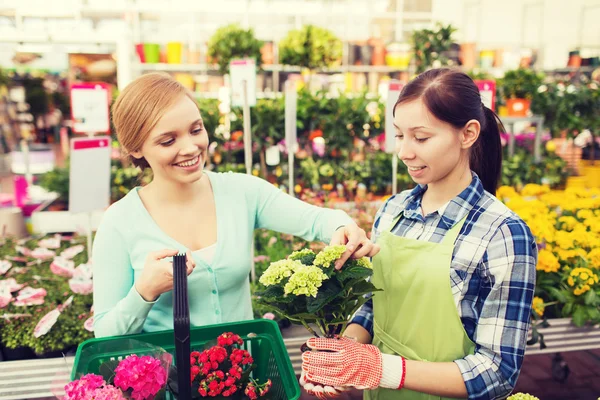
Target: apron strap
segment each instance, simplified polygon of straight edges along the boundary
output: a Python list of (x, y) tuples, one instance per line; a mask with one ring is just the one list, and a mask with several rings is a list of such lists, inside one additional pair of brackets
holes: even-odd
[(450, 229), (446, 232), (442, 241), (443, 244), (447, 244), (454, 245), (455, 242), (463, 226), (466, 221), (468, 214), (467, 214)]
[[(466, 221), (468, 214), (467, 214), (450, 229), (446, 233), (442, 241), (443, 244), (450, 244), (454, 245), (455, 242), (458, 237), (463, 226)], [(387, 232), (391, 232), (396, 226), (400, 220), (403, 216), (403, 211), (401, 211), (398, 217), (394, 219)]]

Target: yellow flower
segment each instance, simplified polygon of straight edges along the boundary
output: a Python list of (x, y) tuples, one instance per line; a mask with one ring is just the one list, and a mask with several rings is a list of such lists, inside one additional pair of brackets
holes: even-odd
[(305, 266), (301, 264), (303, 266), (296, 269), (294, 273), (284, 287), (284, 293), (287, 294), (301, 295), (317, 297), (318, 292), (318, 288), (322, 286), (322, 282), (328, 279), (328, 277), (319, 267), (313, 266)]
[(585, 220), (591, 218), (593, 218), (594, 214), (591, 210), (587, 209), (581, 209), (576, 214), (578, 219)]
[(259, 176), (259, 170), (255, 169), (252, 170), (252, 175), (255, 176)]
[(550, 191), (549, 187), (545, 185), (531, 184), (527, 184), (523, 189), (520, 194), (525, 197), (534, 196), (538, 196), (549, 192)]
[(517, 197), (518, 195), (514, 188), (510, 186), (501, 186), (497, 189), (496, 193), (496, 197), (500, 199), (503, 199)]
[(314, 261), (315, 266), (324, 268), (328, 268), (336, 261), (337, 261), (346, 250), (346, 245), (337, 245), (335, 246), (328, 246), (323, 249), (316, 257)]
[(568, 286), (574, 287), (573, 294), (579, 296), (585, 293), (591, 289), (591, 285), (597, 284), (599, 280), (598, 275), (594, 274), (590, 269), (581, 267), (573, 269), (570, 273), (570, 275), (567, 280)]
[(292, 252), (288, 257), (288, 259), (293, 260), (301, 261), (304, 258), (312, 258), (314, 261), (315, 254), (313, 250), (309, 249), (303, 249), (301, 250)]
[(288, 277), (292, 276), (293, 272), (300, 268), (305, 267), (301, 262), (296, 260), (285, 259), (279, 261), (273, 262), (262, 275), (258, 281), (265, 286), (270, 286), (279, 284), (283, 280)]
[(539, 316), (543, 316), (545, 308), (544, 301), (539, 297), (534, 297), (532, 307), (533, 311)]
[(556, 272), (560, 269), (560, 264), (558, 260), (555, 255), (551, 252), (544, 249), (539, 251), (538, 256), (538, 263), (536, 269), (549, 273)]
[(563, 223), (563, 229), (565, 229), (568, 231), (572, 231), (579, 223), (579, 222), (575, 217), (569, 216), (563, 216), (558, 219), (558, 220), (562, 225)]

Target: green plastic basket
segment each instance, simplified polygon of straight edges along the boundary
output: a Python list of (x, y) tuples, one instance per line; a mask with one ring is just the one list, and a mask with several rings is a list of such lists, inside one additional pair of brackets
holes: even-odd
[[(294, 400), (299, 399), (301, 394), (299, 385), (280, 332), (276, 322), (264, 319), (196, 327), (191, 328), (190, 344), (192, 350), (201, 349), (208, 341), (213, 341), (221, 334), (225, 332), (232, 332), (241, 336), (244, 341), (243, 348), (249, 351), (255, 360), (256, 367), (252, 373), (254, 378), (263, 381), (271, 378), (273, 385), (271, 389), (273, 394), (272, 398), (279, 400)], [(104, 362), (121, 359), (132, 354), (142, 355), (149, 352), (148, 348), (134, 349), (124, 345), (128, 339), (132, 339), (162, 348), (169, 353), (174, 354), (175, 348), (173, 330), (157, 332), (87, 340), (78, 347), (71, 375), (71, 380), (77, 379), (82, 375), (90, 373), (98, 373), (100, 367)], [(102, 345), (103, 352), (96, 354), (85, 363), (80, 360), (81, 352), (97, 344)]]

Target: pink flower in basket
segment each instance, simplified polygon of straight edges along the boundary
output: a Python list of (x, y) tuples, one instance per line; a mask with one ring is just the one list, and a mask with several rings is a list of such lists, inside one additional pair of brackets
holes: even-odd
[(83, 376), (79, 379), (69, 383), (65, 387), (65, 395), (64, 400), (89, 400), (91, 397), (91, 393), (97, 389), (102, 387), (105, 383), (103, 377), (98, 375), (92, 374), (88, 374)]
[(41, 247), (35, 249), (30, 253), (31, 257), (44, 261), (45, 260), (55, 257), (56, 253), (54, 251)]
[(4, 275), (12, 266), (12, 264), (10, 261), (4, 260), (0, 260), (0, 275)]
[(92, 399), (97, 400), (126, 400), (122, 393), (119, 389), (111, 385), (107, 385), (103, 387), (95, 390), (92, 394)]
[(162, 388), (166, 384), (167, 378), (167, 373), (160, 360), (147, 356), (130, 355), (119, 363), (115, 371), (114, 385), (124, 391), (132, 388), (131, 398), (134, 400), (143, 400), (154, 397)]
[(73, 277), (75, 269), (73, 261), (63, 257), (59, 256), (60, 257), (55, 257), (50, 266), (50, 270), (55, 274), (59, 276), (68, 277)]
[(26, 287), (20, 291), (16, 298), (15, 302), (15, 306), (23, 306), (40, 305), (44, 303), (44, 299), (47, 293), (45, 289), (41, 288), (35, 289), (30, 287)]

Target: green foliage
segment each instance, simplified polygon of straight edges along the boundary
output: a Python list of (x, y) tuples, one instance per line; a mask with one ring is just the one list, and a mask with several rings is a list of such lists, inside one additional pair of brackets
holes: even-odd
[(416, 72), (421, 73), (433, 66), (434, 62), (439, 62), (440, 66), (444, 66), (449, 65), (449, 60), (444, 53), (450, 50), (453, 42), (452, 34), (458, 30), (450, 24), (445, 26), (441, 23), (437, 23), (434, 29), (425, 29), (413, 31), (412, 37), (414, 56), (416, 67)]
[(544, 80), (544, 75), (536, 72), (533, 70), (524, 68), (520, 68), (515, 70), (507, 71), (502, 79), (499, 80), (498, 85), (504, 99), (514, 98), (525, 99), (532, 99), (535, 95), (542, 84)]
[(261, 49), (263, 42), (255, 38), (253, 29), (244, 30), (239, 24), (231, 24), (218, 29), (209, 40), (208, 45), (208, 55), (215, 60), (219, 67), (219, 71), (223, 74), (228, 73), (229, 68), (229, 64), (232, 59), (249, 57), (255, 59), (257, 68), (261, 67)]
[(330, 67), (340, 62), (342, 54), (342, 41), (329, 30), (312, 25), (305, 25), (302, 29), (289, 31), (287, 35), (279, 44), (280, 59), (282, 64), (298, 66), (311, 69)]
[[(44, 304), (38, 306), (18, 307), (11, 303), (1, 311), (8, 314), (31, 314), (31, 316), (7, 320), (0, 319), (0, 337), (4, 346), (11, 349), (22, 347), (31, 348), (35, 353), (39, 354), (68, 349), (78, 345), (94, 335), (83, 328), (83, 324), (91, 315), (92, 295), (82, 295), (74, 294), (73, 303), (62, 312), (56, 323), (48, 333), (38, 338), (33, 337), (34, 329), (41, 318), (73, 295), (68, 284), (68, 278), (57, 276), (48, 268), (51, 260), (27, 265), (14, 262), (12, 267), (3, 278), (14, 278), (17, 282), (35, 288), (43, 287), (47, 292)], [(15, 248), (16, 242), (9, 238), (0, 248), (0, 257), (13, 256), (17, 255)], [(58, 253), (67, 248), (77, 244), (85, 244), (85, 237), (79, 237), (72, 243), (63, 241), (60, 249), (56, 250)], [(85, 250), (73, 259), (75, 266), (87, 262), (87, 251)], [(32, 250), (37, 246), (37, 239), (31, 239), (24, 245)]]
[[(327, 260), (320, 268), (329, 277), (318, 284), (318, 291), (315, 296), (300, 294), (296, 295), (295, 292), (286, 293), (286, 286), (300, 270), (295, 269), (291, 276), (283, 278), (279, 283), (268, 286), (256, 293), (256, 303), (272, 308), (280, 315), (289, 319), (295, 323), (301, 324), (311, 331), (309, 324), (315, 324), (324, 336), (343, 332), (348, 321), (354, 313), (366, 300), (365, 295), (379, 290), (368, 280), (373, 272), (369, 262), (365, 260), (348, 260), (340, 270), (335, 270), (329, 261), (335, 261), (339, 252), (336, 246), (325, 248), (322, 252), (317, 254), (317, 260)], [(298, 260), (305, 266), (314, 268), (316, 260), (306, 257), (302, 257)], [(265, 274), (269, 274), (271, 270), (267, 269)], [(329, 256), (335, 254), (334, 259)], [(305, 284), (312, 285), (311, 281)], [(321, 278), (313, 278), (319, 281)]]
[(525, 149), (516, 147), (514, 156), (510, 157), (505, 155), (502, 166), (501, 185), (512, 186), (518, 189), (529, 183), (542, 184), (547, 184), (554, 188), (563, 187), (569, 174), (566, 161), (553, 153), (545, 153), (540, 163), (536, 162), (532, 154)]

